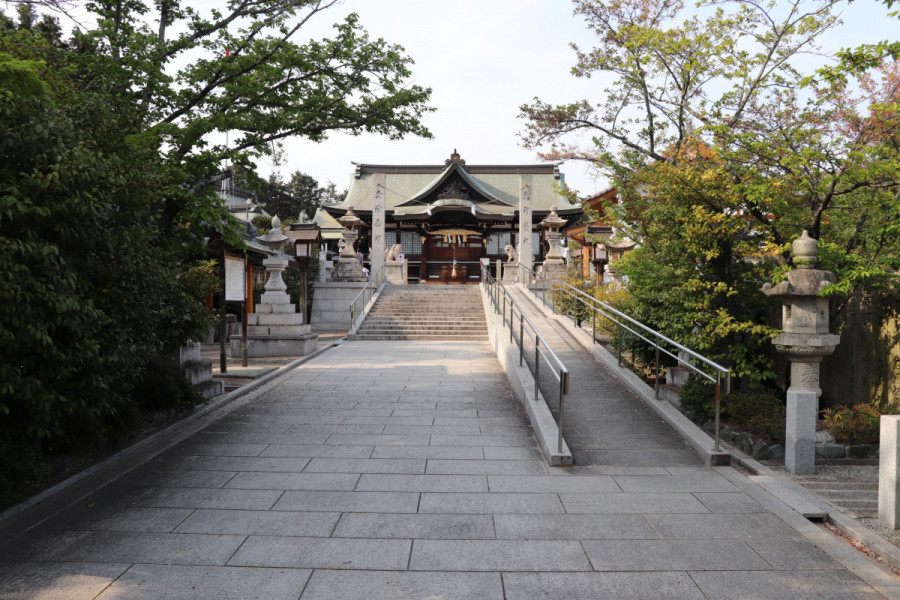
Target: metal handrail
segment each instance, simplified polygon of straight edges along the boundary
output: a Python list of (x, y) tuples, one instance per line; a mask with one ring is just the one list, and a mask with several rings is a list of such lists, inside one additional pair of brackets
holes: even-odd
[[(524, 357), (524, 340), (526, 333), (535, 345), (534, 367), (532, 371), (534, 382), (534, 402), (539, 399), (540, 358), (543, 358), (559, 383), (558, 440), (558, 452), (562, 452), (565, 395), (569, 392), (569, 373), (566, 367), (534, 325), (524, 314), (522, 310), (509, 294), (487, 270), (484, 277), (492, 304), (496, 313), (502, 314), (504, 326), (508, 326), (510, 334), (510, 344), (515, 341), (516, 310), (518, 310), (518, 332), (519, 366), (527, 366)], [(507, 321), (507, 304), (509, 308), (509, 318)], [(553, 370), (554, 364), (558, 370)]]
[[(730, 393), (731, 381), (731, 374), (729, 369), (719, 364), (643, 324), (618, 310), (565, 282), (556, 280), (552, 282), (554, 290), (559, 290), (591, 309), (592, 315), (592, 339), (597, 342), (597, 314), (617, 325), (617, 359), (620, 367), (622, 363), (622, 331), (626, 331), (649, 344), (655, 348), (655, 377), (654, 388), (655, 398), (659, 401), (660, 363), (660, 352), (674, 359), (680, 364), (715, 384), (715, 451), (720, 451), (720, 421), (721, 387), (723, 376), (725, 381), (725, 394)], [(538, 279), (537, 275), (530, 269), (520, 264), (518, 273), (520, 282), (526, 276), (525, 283)], [(681, 358), (680, 353), (686, 354), (689, 358), (704, 364), (716, 372), (714, 377), (692, 362)], [(543, 304), (555, 311), (555, 307), (546, 300), (546, 287), (542, 287), (541, 299)], [(671, 351), (661, 343), (675, 348)]]
[[(361, 316), (370, 298), (379, 290), (385, 279), (384, 272), (384, 265), (382, 265), (370, 279), (351, 302), (349, 306), (350, 314), (350, 332), (352, 332), (356, 323), (358, 316)], [(363, 300), (359, 309), (357, 309), (361, 297)]]

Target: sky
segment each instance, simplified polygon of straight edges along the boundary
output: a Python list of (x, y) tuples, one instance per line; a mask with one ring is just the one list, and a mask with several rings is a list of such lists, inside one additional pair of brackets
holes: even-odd
[[(535, 150), (522, 148), (520, 134), (526, 123), (518, 118), (520, 106), (538, 97), (548, 103), (570, 103), (585, 98), (601, 104), (608, 79), (601, 74), (582, 80), (570, 74), (576, 58), (571, 43), (590, 49), (596, 41), (580, 17), (574, 16), (570, 0), (346, 0), (314, 17), (293, 40), (297, 43), (333, 35), (332, 25), (343, 20), (351, 11), (359, 14), (361, 24), (373, 38), (382, 37), (389, 43), (401, 45), (413, 60), (411, 82), (433, 90), (430, 105), (437, 110), (424, 116), (423, 122), (433, 135), (432, 140), (412, 136), (393, 141), (384, 136), (364, 134), (357, 136), (335, 133), (319, 144), (296, 138), (284, 141), (284, 162), (275, 168), (267, 158), (258, 160), (258, 173), (267, 177), (276, 168), (286, 178), (295, 171), (307, 173), (324, 185), (331, 180), (341, 191), (349, 186), (356, 163), (385, 164), (442, 164), (455, 149), (470, 164), (530, 164), (541, 162)], [(825, 53), (867, 42), (899, 38), (900, 20), (887, 17), (888, 8), (876, 0), (856, 0), (840, 4), (844, 25), (831, 31), (821, 44)], [(608, 181), (593, 174), (584, 163), (569, 162), (560, 167), (567, 184), (585, 198), (608, 187)], [(221, 7), (225, 0), (195, 0), (197, 8)]]
[[(443, 164), (455, 148), (469, 164), (531, 164), (540, 162), (534, 151), (522, 148), (517, 135), (525, 123), (518, 118), (518, 107), (538, 96), (548, 101), (565, 102), (578, 97), (595, 95), (603, 91), (599, 80), (580, 81), (568, 74), (575, 57), (568, 44), (576, 39), (589, 44), (591, 40), (580, 19), (573, 16), (569, 3), (564, 0), (459, 0), (452, 2), (429, 0), (347, 0), (317, 17), (322, 33), (327, 34), (332, 23), (355, 11), (372, 38), (383, 37), (387, 42), (402, 45), (414, 61), (412, 82), (433, 89), (430, 105), (437, 109), (423, 119), (434, 139), (411, 137), (394, 142), (383, 136), (334, 134), (322, 144), (295, 139), (285, 144), (286, 156), (281, 171), (286, 175), (298, 169), (311, 175), (321, 182), (332, 181), (341, 189), (348, 187), (356, 162), (382, 164)], [(566, 166), (565, 174), (575, 178), (587, 190), (601, 189), (605, 184), (594, 181), (581, 166)], [(260, 161), (260, 171), (266, 171), (265, 161)]]
[[(394, 142), (383, 136), (333, 134), (321, 144), (298, 139), (285, 142), (285, 160), (279, 171), (286, 176), (297, 169), (315, 177), (322, 185), (331, 180), (341, 189), (348, 187), (354, 168), (352, 162), (382, 164), (442, 164), (455, 148), (469, 164), (531, 164), (540, 162), (536, 151), (523, 148), (518, 134), (525, 128), (518, 107), (537, 96), (550, 103), (565, 103), (584, 98), (603, 100), (604, 78), (579, 79), (570, 74), (575, 58), (570, 42), (589, 49), (595, 41), (567, 0), (347, 0), (317, 16), (309, 35), (328, 35), (332, 24), (355, 11), (370, 35), (404, 47), (415, 62), (412, 69), (414, 83), (434, 89), (430, 104), (437, 109), (423, 118), (434, 137), (430, 140), (412, 137)], [(887, 8), (873, 0), (857, 0), (844, 6), (842, 18), (845, 24), (824, 40), (823, 50), (831, 51), (869, 41), (897, 38), (898, 21), (886, 17)], [(609, 182), (594, 175), (583, 163), (569, 162), (560, 167), (568, 185), (585, 197), (606, 188)], [(273, 167), (264, 160), (260, 162), (260, 172), (268, 174)]]

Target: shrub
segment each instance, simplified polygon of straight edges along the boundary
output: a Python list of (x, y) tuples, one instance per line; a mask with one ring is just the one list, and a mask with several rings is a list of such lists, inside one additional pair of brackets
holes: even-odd
[(832, 434), (838, 442), (849, 445), (856, 444), (875, 444), (879, 442), (880, 432), (880, 416), (891, 414), (900, 414), (900, 406), (892, 403), (873, 401), (873, 402), (854, 405), (850, 407), (843, 405), (823, 410), (822, 415), (826, 427)]
[[(771, 392), (763, 390), (751, 390), (747, 391), (737, 391), (721, 396), (720, 418), (735, 429), (754, 434), (766, 441), (784, 442), (786, 410), (784, 401)], [(681, 389), (679, 400), (683, 412), (694, 421), (703, 422), (715, 418), (715, 386), (710, 381), (692, 375)]]
[(737, 391), (723, 397), (723, 411), (726, 415), (726, 420), (733, 428), (753, 434), (765, 441), (772, 441), (783, 444), (785, 440), (786, 408), (784, 401), (771, 393), (763, 391)]
[(702, 422), (714, 418), (715, 414), (715, 386), (707, 380), (697, 376), (691, 376), (680, 390), (679, 401), (682, 410), (688, 417), (697, 422)]
[(143, 379), (135, 386), (135, 397), (141, 408), (149, 410), (166, 410), (181, 407), (192, 407), (201, 402), (202, 398), (194, 389), (190, 382), (179, 369), (172, 367), (164, 367), (153, 365), (146, 370)]

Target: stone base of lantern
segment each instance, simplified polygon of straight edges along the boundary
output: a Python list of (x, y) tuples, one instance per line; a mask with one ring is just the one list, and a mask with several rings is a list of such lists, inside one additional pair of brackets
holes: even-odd
[(358, 260), (355, 257), (351, 259), (340, 259), (334, 268), (332, 276), (332, 281), (350, 282), (366, 282), (367, 279)]
[(564, 262), (553, 262), (545, 261), (541, 270), (540, 277), (542, 281), (548, 282), (559, 281), (565, 278), (566, 267)]
[(815, 473), (815, 449), (816, 435), (815, 426), (817, 419), (818, 400), (817, 395), (814, 391), (801, 391), (788, 389), (787, 395), (785, 458), (785, 466), (791, 473), (807, 475)]
[[(277, 292), (271, 295), (267, 292), (263, 294), (263, 301), (256, 306), (257, 312), (247, 315), (247, 355), (250, 358), (282, 356), (305, 356), (315, 351), (318, 347), (318, 334), (311, 331), (310, 325), (305, 324), (303, 315), (295, 312), (295, 306), (290, 303), (287, 294)], [(242, 339), (240, 334), (229, 336), (231, 358), (242, 358)]]

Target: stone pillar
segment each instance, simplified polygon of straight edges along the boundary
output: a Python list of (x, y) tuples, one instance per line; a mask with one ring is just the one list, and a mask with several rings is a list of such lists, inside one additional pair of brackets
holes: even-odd
[(879, 520), (892, 529), (897, 529), (900, 522), (900, 506), (897, 501), (900, 497), (900, 415), (882, 415), (880, 419), (879, 488), (878, 514)]
[(519, 263), (527, 270), (532, 270), (534, 266), (534, 254), (532, 248), (532, 217), (531, 184), (532, 179), (531, 175), (520, 175), (519, 209), (518, 258)]
[(818, 410), (818, 398), (821, 394), (819, 383), (819, 368), (821, 360), (832, 352), (840, 340), (838, 335), (829, 334), (829, 300), (818, 296), (819, 291), (836, 280), (832, 272), (814, 269), (818, 263), (817, 242), (804, 231), (799, 239), (794, 241), (792, 252), (795, 269), (786, 274), (787, 280), (776, 285), (766, 284), (763, 289), (766, 294), (783, 298), (783, 332), (773, 339), (776, 349), (787, 356), (791, 362), (790, 383), (787, 393), (787, 405), (785, 467), (795, 474), (813, 474), (815, 470), (815, 428)]
[(373, 176), (374, 195), (373, 200), (372, 223), (372, 246), (370, 256), (370, 273), (374, 276), (384, 264), (385, 251), (387, 247), (385, 236), (385, 223), (386, 219), (385, 210), (385, 198), (386, 192), (385, 181), (386, 177), (385, 173), (375, 173)]

